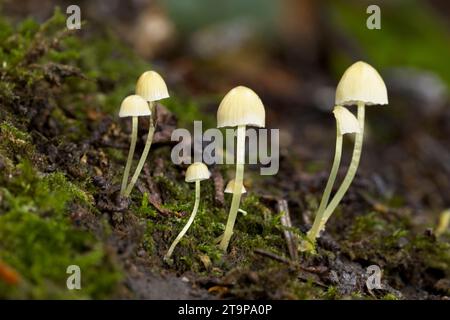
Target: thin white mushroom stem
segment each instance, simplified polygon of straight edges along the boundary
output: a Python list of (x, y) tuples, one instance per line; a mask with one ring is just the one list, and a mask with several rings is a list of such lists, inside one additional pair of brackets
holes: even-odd
[(318, 225), (314, 234), (309, 234), (308, 236), (310, 240), (314, 241), (318, 237), (320, 232), (323, 228), (327, 221), (342, 199), (346, 192), (350, 186), (356, 174), (359, 163), (362, 150), (363, 141), (364, 133), (364, 127), (365, 107), (364, 102), (358, 102), (358, 109), (357, 116), (360, 128), (360, 133), (356, 133), (353, 153), (351, 162), (349, 168), (345, 177), (341, 185), (331, 201), (323, 213), (323, 217), (318, 221)]
[(149, 102), (151, 111), (152, 111), (152, 115), (150, 115), (149, 122), (149, 129), (145, 146), (142, 154), (139, 161), (136, 169), (133, 175), (130, 183), (126, 189), (124, 195), (128, 197), (130, 195), (133, 188), (139, 176), (147, 158), (152, 142), (154, 134), (155, 128), (155, 126), (153, 122), (152, 116), (154, 113), (154, 104), (153, 102)]
[(195, 201), (193, 210), (190, 217), (188, 221), (184, 227), (171, 245), (169, 249), (164, 258), (166, 260), (170, 258), (175, 248), (179, 242), (181, 240), (188, 230), (193, 222), (198, 210), (200, 199), (200, 180), (196, 180), (198, 181), (195, 181)]
[(242, 193), (243, 181), (244, 170), (245, 156), (245, 139), (246, 125), (239, 125), (237, 128), (237, 146), (236, 169), (235, 182), (233, 192), (232, 200), (226, 226), (223, 237), (220, 243), (219, 248), (226, 252), (230, 240), (233, 233), (233, 230), (239, 207)]
[(308, 233), (308, 237), (312, 240), (314, 240), (319, 231), (319, 222), (323, 217), (323, 213), (325, 210), (329, 200), (333, 186), (335, 182), (340, 164), (342, 154), (343, 136), (340, 131), (339, 124), (336, 120), (336, 140), (335, 153), (332, 167), (331, 172), (326, 185), (314, 222), (312, 227)]
[(121, 195), (125, 195), (125, 191), (128, 181), (129, 174), (132, 162), (136, 144), (137, 139), (138, 117), (133, 115), (132, 120), (132, 129), (131, 142), (130, 146), (127, 160), (125, 168), (121, 186)]

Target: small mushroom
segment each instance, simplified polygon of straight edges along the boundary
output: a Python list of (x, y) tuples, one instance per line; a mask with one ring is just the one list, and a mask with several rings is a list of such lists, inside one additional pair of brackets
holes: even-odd
[[(169, 97), (167, 87), (162, 77), (154, 71), (146, 71), (139, 78), (136, 85), (136, 95), (141, 96), (144, 100), (148, 102), (149, 107), (153, 115), (155, 114), (155, 101), (161, 100)], [(130, 183), (124, 192), (125, 196), (129, 196), (139, 176), (148, 155), (151, 146), (156, 125), (150, 115), (149, 124), (149, 129), (146, 142), (144, 149)]]
[(170, 97), (168, 91), (166, 84), (162, 77), (158, 73), (154, 71), (145, 71), (139, 78), (136, 84), (136, 94), (141, 96), (147, 101), (152, 102), (164, 99)]
[(185, 234), (190, 227), (193, 222), (198, 210), (200, 199), (200, 182), (210, 178), (210, 173), (206, 165), (200, 162), (195, 162), (189, 166), (186, 172), (185, 177), (185, 181), (189, 183), (195, 182), (195, 201), (193, 210), (190, 217), (188, 221), (182, 230), (171, 245), (167, 253), (163, 259), (167, 261), (171, 256), (176, 246)]
[(356, 173), (359, 163), (362, 150), (364, 131), (365, 105), (384, 105), (388, 103), (387, 89), (383, 80), (377, 71), (371, 66), (364, 62), (360, 61), (355, 63), (346, 70), (337, 86), (335, 99), (336, 105), (357, 105), (357, 116), (360, 132), (356, 134), (351, 162), (343, 181), (333, 198), (324, 211), (322, 217), (323, 222), (319, 223), (323, 226), (317, 230), (323, 229), (324, 224), (335, 210), (350, 186)]
[(240, 202), (243, 183), (245, 156), (245, 146), (246, 126), (265, 127), (265, 110), (262, 102), (256, 93), (252, 90), (243, 86), (238, 86), (229, 91), (223, 99), (218, 109), (217, 116), (218, 127), (237, 127), (237, 138), (236, 173), (232, 201), (224, 234), (219, 246), (224, 251), (226, 251), (231, 238)]
[[(226, 186), (224, 193), (233, 193), (234, 189), (235, 181), (233, 178), (232, 180), (230, 180)], [(246, 186), (242, 185), (241, 194), (245, 194), (247, 192), (245, 187)], [(242, 213), (245, 217), (247, 214), (248, 213), (244, 210), (239, 208), (238, 211)]]
[(122, 181), (121, 188), (121, 194), (124, 195), (128, 180), (128, 178), (135, 149), (137, 139), (138, 125), (138, 116), (147, 116), (151, 115), (151, 111), (146, 101), (141, 97), (137, 95), (130, 95), (122, 101), (119, 113), (119, 117), (132, 117), (132, 129), (131, 142), (127, 160)]
[(440, 214), (439, 222), (436, 228), (435, 233), (436, 237), (438, 237), (445, 233), (448, 229), (450, 222), (450, 209), (447, 209)]
[(343, 135), (353, 133), (360, 133), (360, 129), (358, 121), (354, 115), (347, 109), (341, 106), (336, 106), (333, 111), (333, 113), (336, 119), (336, 141), (335, 154), (331, 171), (318, 209), (314, 223), (311, 229), (308, 233), (309, 240), (313, 242), (316, 238), (326, 222), (323, 218), (323, 213), (326, 207), (337, 175), (341, 160), (343, 139)]

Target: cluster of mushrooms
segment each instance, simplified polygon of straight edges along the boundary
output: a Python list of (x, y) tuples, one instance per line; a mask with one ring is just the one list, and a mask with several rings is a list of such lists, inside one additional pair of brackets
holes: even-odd
[[(334, 161), (313, 225), (299, 247), (300, 251), (314, 252), (316, 240), (324, 229), (326, 223), (342, 199), (352, 182), (358, 167), (362, 149), (364, 130), (365, 105), (382, 105), (388, 103), (386, 87), (381, 77), (375, 69), (366, 63), (362, 62), (357, 62), (346, 70), (337, 87), (335, 106), (333, 113), (336, 119), (336, 145)], [(121, 186), (121, 196), (129, 197), (148, 155), (151, 145), (156, 125), (155, 106), (156, 101), (169, 97), (167, 87), (161, 76), (153, 71), (147, 71), (140, 76), (137, 82), (135, 95), (130, 95), (123, 100), (119, 113), (119, 117), (132, 117), (132, 129), (130, 146)], [(239, 208), (241, 197), (246, 191), (243, 184), (245, 156), (246, 126), (265, 127), (265, 110), (262, 102), (258, 95), (251, 89), (243, 86), (238, 86), (229, 91), (220, 103), (217, 113), (217, 127), (236, 127), (236, 167), (235, 178), (229, 181), (224, 192), (233, 194), (227, 222), (223, 235), (219, 239), (219, 246), (223, 251), (227, 250), (233, 231), (238, 212), (247, 213)], [(186, 169), (185, 181), (189, 183), (195, 182), (195, 200), (192, 212), (186, 224), (174, 240), (165, 256), (165, 261), (170, 258), (176, 246), (191, 226), (197, 213), (200, 202), (200, 182), (210, 178), (210, 173), (207, 166), (200, 162), (195, 162)], [(355, 133), (354, 147), (351, 162), (343, 181), (331, 200), (329, 201), (339, 168), (342, 154), (343, 135)], [(149, 129), (144, 149), (130, 182), (128, 182), (137, 139), (138, 127), (138, 120), (139, 116), (149, 116)], [(357, 118), (343, 106), (347, 105), (357, 105)]]

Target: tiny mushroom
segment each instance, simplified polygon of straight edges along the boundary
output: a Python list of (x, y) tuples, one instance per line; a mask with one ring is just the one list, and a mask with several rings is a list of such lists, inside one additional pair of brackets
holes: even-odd
[(450, 222), (450, 209), (447, 209), (440, 214), (439, 222), (437, 226), (435, 231), (435, 235), (438, 237), (444, 234), (448, 229)]
[(149, 129), (144, 149), (130, 183), (124, 192), (125, 196), (129, 196), (139, 176), (148, 155), (151, 146), (156, 125), (154, 120), (156, 114), (155, 101), (161, 100), (169, 97), (167, 87), (162, 77), (154, 71), (146, 71), (139, 78), (136, 85), (136, 94), (142, 97), (146, 101), (147, 101), (152, 114), (149, 120)]
[(188, 221), (184, 227), (171, 245), (167, 253), (163, 259), (167, 261), (171, 256), (176, 246), (185, 234), (190, 227), (193, 222), (198, 210), (200, 199), (200, 183), (202, 180), (206, 180), (210, 178), (210, 173), (206, 165), (200, 162), (195, 162), (188, 167), (185, 176), (185, 181), (189, 183), (195, 182), (195, 201), (192, 213)]
[[(362, 150), (364, 130), (365, 105), (384, 105), (388, 103), (387, 89), (382, 78), (374, 68), (365, 62), (360, 61), (355, 63), (346, 70), (341, 79), (337, 87), (335, 101), (336, 105), (357, 105), (357, 116), (360, 132), (356, 134), (351, 162), (345, 177), (339, 188), (333, 198), (327, 206), (322, 215), (322, 220), (327, 221), (342, 199), (352, 182), (358, 167)], [(321, 225), (318, 230), (318, 234), (323, 229), (324, 223), (320, 223)]]
[(224, 234), (219, 246), (224, 251), (226, 251), (232, 235), (241, 197), (241, 192), (243, 184), (245, 153), (245, 146), (246, 126), (265, 127), (265, 110), (262, 102), (256, 93), (249, 88), (242, 86), (238, 86), (228, 92), (221, 102), (217, 112), (217, 119), (218, 127), (237, 127), (237, 144), (235, 185), (234, 186), (232, 201)]
[[(235, 180), (236, 179), (231, 179), (227, 184), (225, 189), (224, 192), (227, 193), (232, 193), (234, 192)], [(241, 194), (245, 194), (247, 191), (244, 185), (242, 185), (241, 192)]]
[(333, 111), (336, 121), (336, 141), (335, 154), (331, 172), (326, 185), (312, 228), (308, 233), (308, 238), (312, 243), (317, 238), (318, 234), (322, 229), (326, 221), (323, 217), (323, 213), (326, 207), (337, 175), (341, 160), (343, 140), (343, 135), (353, 133), (360, 133), (360, 129), (358, 121), (354, 115), (347, 109), (341, 106), (336, 106)]
[(143, 98), (138, 95), (130, 95), (122, 101), (119, 113), (119, 117), (132, 117), (132, 131), (131, 142), (127, 160), (122, 181), (121, 188), (121, 194), (124, 195), (128, 180), (128, 178), (135, 149), (137, 139), (138, 125), (138, 116), (147, 116), (151, 115), (151, 111), (147, 103)]
[[(226, 193), (233, 193), (234, 191), (235, 180), (233, 179), (228, 182), (224, 191)], [(247, 191), (244, 185), (242, 185), (241, 194), (245, 194)], [(238, 211), (242, 213), (244, 216), (247, 215), (247, 212), (242, 209), (239, 208)]]

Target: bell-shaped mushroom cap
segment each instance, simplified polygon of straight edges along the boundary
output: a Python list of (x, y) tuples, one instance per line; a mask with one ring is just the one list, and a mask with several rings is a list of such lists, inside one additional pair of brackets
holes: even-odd
[(185, 181), (188, 182), (192, 182), (205, 180), (210, 178), (210, 173), (207, 167), (204, 163), (200, 162), (195, 162), (189, 166), (186, 171), (185, 177)]
[[(234, 192), (235, 180), (233, 179), (231, 180), (230, 180), (226, 186), (225, 190), (223, 191), (226, 193), (232, 193)], [(247, 192), (245, 187), (242, 184), (241, 194), (243, 194)]]
[(340, 134), (343, 135), (349, 133), (360, 133), (360, 127), (357, 119), (349, 110), (344, 107), (340, 106), (335, 106), (333, 113), (338, 123), (339, 131), (340, 129)]
[(344, 73), (336, 89), (335, 104), (338, 105), (350, 105), (355, 104), (358, 102), (363, 102), (367, 105), (374, 105), (378, 104), (381, 105), (388, 104), (387, 90), (384, 81), (377, 71), (371, 66), (365, 62), (359, 61), (350, 66)]
[(166, 84), (161, 76), (157, 72), (153, 71), (147, 71), (142, 74), (139, 78), (136, 85), (136, 94), (139, 95), (148, 101), (155, 101), (170, 97), (169, 95)]
[(265, 127), (265, 110), (262, 101), (254, 91), (244, 86), (238, 86), (229, 91), (225, 96), (221, 102), (217, 112), (217, 127), (233, 127), (241, 125), (247, 125), (259, 127)]
[(151, 111), (146, 100), (144, 100), (141, 96), (137, 95), (131, 95), (127, 97), (122, 101), (119, 113), (119, 117), (140, 116), (146, 116), (151, 115)]

